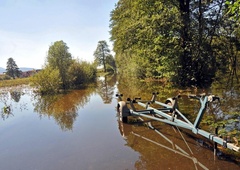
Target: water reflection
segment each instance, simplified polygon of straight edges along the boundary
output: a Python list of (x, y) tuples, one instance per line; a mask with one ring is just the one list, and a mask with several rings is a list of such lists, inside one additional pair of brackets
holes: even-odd
[[(160, 130), (159, 132), (151, 131), (144, 126), (137, 124), (123, 124), (118, 121), (120, 133), (126, 141), (128, 146), (132, 148), (141, 154), (139, 161), (134, 165), (138, 169), (158, 169), (158, 166), (164, 169), (168, 169), (169, 167), (179, 169), (205, 169), (207, 166), (207, 169), (239, 169), (238, 165), (229, 162), (237, 160), (236, 156), (229, 156), (218, 151), (218, 157), (214, 157), (212, 150), (213, 150), (212, 144), (206, 139), (201, 139), (199, 136), (194, 138), (192, 133), (185, 133), (184, 138), (178, 133), (177, 135), (178, 130), (174, 130), (171, 126), (159, 123), (157, 126)], [(150, 100), (152, 92), (160, 92), (156, 100), (164, 102), (166, 98), (175, 96), (180, 92), (182, 97), (179, 101), (180, 110), (192, 123), (195, 119), (199, 110), (199, 101), (191, 100), (186, 96), (189, 94), (199, 94), (204, 92), (207, 94), (213, 94), (218, 96), (222, 99), (220, 103), (212, 103), (206, 112), (200, 125), (200, 127), (214, 134), (214, 128), (215, 124), (207, 125), (205, 124), (210, 116), (212, 117), (214, 123), (224, 120), (229, 120), (225, 124), (225, 130), (229, 132), (230, 130), (234, 136), (240, 139), (240, 113), (239, 115), (240, 107), (239, 103), (240, 101), (240, 90), (235, 88), (228, 89), (224, 88), (214, 87), (210, 89), (181, 89), (173, 88), (161, 82), (143, 82), (119, 78), (117, 86), (120, 94), (123, 94), (123, 99), (125, 102), (129, 96), (132, 100), (136, 97), (140, 97), (144, 100)], [(185, 143), (184, 140), (190, 145), (192, 152), (188, 149)], [(227, 162), (219, 162), (218, 159), (223, 159)], [(172, 146), (168, 146), (171, 142), (176, 143)], [(183, 165), (182, 162), (184, 162), (189, 165)], [(143, 109), (140, 107), (136, 107), (136, 109)], [(161, 136), (155, 137), (161, 133)], [(211, 158), (212, 159), (206, 159), (206, 157)], [(189, 162), (189, 160), (193, 162), (193, 164)], [(183, 152), (186, 155), (182, 155)], [(235, 120), (230, 120), (230, 118)]]
[[(18, 103), (20, 101), (21, 97), (24, 93), (22, 87), (18, 86), (20, 87), (10, 88), (1, 88), (0, 95), (0, 104), (2, 104), (3, 105), (1, 109), (1, 116), (3, 120), (5, 120), (10, 117), (14, 116), (13, 111), (13, 103)], [(20, 107), (21, 110), (23, 110), (23, 107)]]
[(126, 98), (131, 98), (140, 97), (143, 99), (151, 99), (153, 91), (154, 92), (159, 92), (159, 94), (157, 97), (157, 99), (161, 101), (165, 101), (168, 97), (172, 97), (178, 95), (179, 92), (178, 89), (175, 89), (170, 86), (171, 85), (160, 81), (154, 81), (156, 82), (151, 81), (147, 82), (140, 81), (136, 79), (131, 79), (118, 77), (118, 82), (117, 87), (120, 94), (123, 94), (123, 97)]
[(227, 139), (229, 142), (238, 143), (238, 142), (239, 141), (235, 142), (238, 137), (238, 140), (240, 140), (240, 105), (239, 106), (240, 98), (240, 90), (236, 88), (233, 87), (229, 88), (223, 88), (220, 86), (216, 86), (216, 87), (211, 89), (212, 94), (218, 94), (220, 97), (220, 102), (209, 105), (209, 109), (207, 110), (206, 117), (204, 120), (204, 123), (210, 125), (208, 129), (212, 132), (214, 132), (215, 127), (218, 127), (219, 133), (219, 135)]
[(232, 163), (220, 161), (214, 157), (212, 150), (207, 149), (202, 146), (204, 145), (209, 146), (202, 140), (197, 140), (189, 134), (182, 131), (176, 127), (166, 125), (153, 121), (149, 121), (126, 124), (118, 120), (119, 129), (120, 133), (128, 144), (125, 144), (140, 154), (139, 160), (135, 163), (135, 169), (201, 169), (205, 170), (210, 169), (234, 169), (238, 168), (238, 165)]
[(21, 97), (22, 93), (21, 91), (17, 91), (13, 90), (15, 91), (10, 91), (10, 93), (11, 99), (15, 101), (15, 102), (19, 102)]
[(105, 104), (107, 104), (111, 103), (112, 99), (113, 99), (115, 86), (116, 82), (116, 75), (108, 75), (100, 77), (98, 79), (98, 86), (97, 90), (102, 99)]
[(224, 108), (232, 112), (240, 112), (240, 104), (239, 106), (240, 100), (240, 90), (239, 90), (232, 88), (231, 89), (225, 90), (223, 92), (223, 100), (224, 98), (223, 102), (225, 103), (227, 102), (226, 108)]
[(220, 95), (221, 99), (221, 106), (224, 112), (226, 111), (233, 112), (240, 112), (240, 104), (239, 106), (240, 98), (240, 89), (239, 84), (235, 84), (235, 87), (234, 85), (230, 87), (226, 87), (226, 84), (224, 83), (215, 83), (211, 89), (211, 91), (213, 94), (217, 94)]
[(66, 93), (68, 94), (54, 95), (47, 95), (43, 96), (37, 95), (34, 98), (34, 111), (38, 113), (40, 117), (44, 116), (53, 117), (62, 130), (72, 130), (73, 126), (74, 123), (78, 115), (78, 110), (89, 102), (90, 98), (90, 96), (94, 91), (94, 89), (90, 88), (89, 89), (81, 90), (76, 90)]
[[(32, 89), (28, 91), (24, 90), (19, 91), (16, 95), (22, 94), (14, 99), (13, 99), (9, 91), (0, 91), (0, 106), (1, 110), (5, 106), (10, 106), (12, 114), (14, 114), (14, 122), (11, 114), (5, 116), (5, 120), (9, 116), (9, 120), (1, 124), (1, 145), (0, 169), (49, 169), (90, 169), (166, 169), (207, 169), (239, 169), (239, 166), (229, 161), (223, 161), (221, 157), (214, 157), (211, 148), (204, 148), (204, 140), (197, 140), (187, 133), (168, 125), (152, 121), (150, 122), (154, 129), (151, 129), (147, 121), (142, 123), (137, 119), (132, 118), (132, 124), (125, 124), (116, 121), (114, 106), (116, 106), (115, 102), (103, 106), (100, 98), (110, 102), (112, 97), (105, 94), (112, 94), (114, 90), (115, 78), (107, 77), (106, 82), (98, 82), (101, 87), (89, 89), (75, 90), (65, 94), (53, 96), (39, 96), (32, 93)], [(126, 81), (119, 81), (118, 87), (120, 92), (124, 94), (124, 98), (131, 97), (140, 97), (151, 100), (152, 92), (160, 92), (157, 100), (162, 101), (169, 97), (175, 96), (177, 91), (166, 86), (163, 87), (161, 83), (145, 83), (130, 80)], [(180, 110), (186, 113), (190, 112), (189, 116), (193, 116), (192, 109), (198, 106), (199, 104), (184, 97), (179, 100)], [(73, 129), (74, 125), (74, 131), (69, 133), (62, 133), (62, 130), (67, 131)], [(20, 114), (19, 106), (23, 109), (29, 108)], [(96, 94), (101, 92), (101, 98)], [(51, 122), (46, 119), (47, 117), (51, 118)], [(38, 116), (43, 119), (40, 122)], [(57, 129), (54, 128), (57, 122)], [(221, 104), (225, 105), (225, 101)], [(104, 84), (108, 86), (102, 86)]]
[(11, 112), (12, 108), (11, 110), (11, 105), (10, 105), (7, 103), (8, 101), (9, 96), (7, 91), (1, 90), (0, 95), (0, 102), (3, 103), (3, 107), (1, 109), (1, 116), (3, 120), (4, 120), (9, 117), (10, 114), (12, 114)]
[(12, 112), (12, 109), (10, 108), (12, 108), (10, 104), (9, 106), (5, 106), (2, 108), (1, 115), (2, 119), (4, 120), (10, 117), (10, 116), (14, 116)]
[[(189, 120), (193, 121), (198, 113), (199, 109), (199, 102), (191, 100), (187, 97), (190, 94), (199, 94), (203, 93), (209, 94), (213, 94), (220, 97), (220, 103), (212, 103), (208, 109), (207, 109), (203, 119), (206, 122), (208, 122), (208, 118), (211, 118), (214, 123), (230, 119), (232, 119), (231, 124), (236, 130), (240, 130), (240, 104), (239, 106), (240, 100), (240, 89), (236, 87), (226, 88), (223, 84), (214, 85), (208, 89), (199, 89), (195, 88), (183, 89), (174, 88), (165, 83), (159, 82), (141, 82), (138, 80), (133, 80), (118, 78), (118, 83), (117, 88), (118, 86), (119, 93), (123, 94), (123, 98), (125, 101), (129, 97), (132, 99), (136, 97), (140, 97), (143, 99), (150, 100), (152, 92), (160, 92), (156, 100), (164, 102), (167, 98), (175, 96), (179, 93), (182, 97), (179, 101), (179, 106), (181, 111)], [(212, 130), (212, 127), (208, 127), (208, 130)], [(238, 133), (239, 137), (240, 140), (240, 133)]]

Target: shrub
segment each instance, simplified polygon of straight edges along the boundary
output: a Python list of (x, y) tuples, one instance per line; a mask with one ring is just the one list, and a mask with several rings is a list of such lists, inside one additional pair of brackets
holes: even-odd
[(1, 75), (0, 76), (0, 80), (10, 80), (11, 78), (11, 77), (5, 74)]
[(60, 90), (62, 83), (60, 77), (59, 71), (56, 69), (52, 69), (51, 67), (47, 66), (47, 67), (43, 69), (43, 70), (36, 74), (31, 78), (31, 83), (32, 81), (33, 85), (37, 86), (38, 89), (40, 93), (47, 94), (56, 93)]
[(72, 88), (75, 88), (80, 86), (94, 81), (96, 76), (97, 69), (96, 68), (94, 65), (85, 61), (81, 61), (75, 60), (70, 67), (68, 71), (69, 79), (70, 83)]

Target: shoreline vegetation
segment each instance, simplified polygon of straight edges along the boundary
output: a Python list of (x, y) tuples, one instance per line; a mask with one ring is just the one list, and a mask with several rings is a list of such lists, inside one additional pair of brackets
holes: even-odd
[[(0, 87), (9, 87), (22, 85), (26, 85), (31, 84), (31, 77), (27, 77), (25, 78), (6, 79), (0, 79)], [(101, 69), (97, 71), (97, 77), (105, 76), (111, 74), (110, 72), (103, 72)]]
[[(0, 87), (6, 87), (19, 85), (24, 84), (28, 84), (37, 88), (37, 91), (42, 94), (55, 94), (59, 93), (73, 89), (80, 88), (87, 85), (95, 82), (97, 77), (98, 67), (103, 65), (103, 70), (105, 74), (116, 71), (116, 66), (114, 58), (111, 54), (106, 41), (99, 41), (96, 51), (94, 53), (94, 62), (83, 61), (78, 58), (74, 59), (69, 51), (69, 48), (66, 43), (62, 40), (53, 43), (50, 45), (46, 58), (46, 62), (44, 66), (41, 70), (37, 70), (31, 73), (23, 75), (24, 72), (19, 71), (19, 69), (16, 63), (13, 58), (9, 58), (7, 63), (6, 72), (2, 75), (0, 75)], [(24, 77), (28, 77), (28, 79), (20, 79)]]
[(19, 78), (7, 80), (0, 80), (0, 87), (8, 87), (22, 85), (26, 84), (30, 84), (30, 78), (28, 77), (26, 78)]
[[(5, 80), (0, 80), (0, 88), (9, 87), (15, 87), (25, 85), (31, 85), (31, 77), (26, 77), (28, 78), (20, 78)], [(234, 152), (230, 150), (220, 147), (218, 147), (219, 151), (227, 155), (230, 160), (238, 163), (239, 165), (240, 161), (240, 153)], [(104, 72), (103, 70), (99, 69), (98, 68), (96, 75), (96, 77), (102, 77), (107, 76), (111, 74), (110, 72)], [(145, 82), (151, 82), (158, 81), (162, 83), (164, 82), (166, 83), (168, 82), (167, 79), (146, 79)], [(86, 86), (90, 87), (94, 84), (88, 83), (90, 84), (86, 84)], [(138, 81), (142, 81), (144, 80), (140, 80)]]

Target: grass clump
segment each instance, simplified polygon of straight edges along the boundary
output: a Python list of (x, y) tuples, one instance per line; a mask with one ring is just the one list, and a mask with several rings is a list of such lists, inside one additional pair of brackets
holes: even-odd
[(7, 87), (16, 86), (24, 84), (29, 84), (30, 83), (30, 79), (28, 78), (19, 78), (15, 79), (9, 79), (5, 80), (7, 79), (4, 80), (0, 80), (0, 87)]

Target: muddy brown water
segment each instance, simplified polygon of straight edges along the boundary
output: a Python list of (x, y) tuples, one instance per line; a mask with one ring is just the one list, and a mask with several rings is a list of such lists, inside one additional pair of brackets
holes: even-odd
[[(129, 119), (129, 123), (122, 123), (117, 115), (116, 106), (118, 101), (114, 95), (118, 92), (124, 93), (124, 97), (136, 97), (151, 98), (151, 92), (156, 90), (161, 91), (158, 100), (163, 100), (176, 94), (176, 90), (169, 89), (161, 84), (149, 85), (150, 84), (140, 85), (126, 85), (126, 83), (116, 82), (115, 76), (108, 78), (100, 78), (96, 87), (89, 88), (81, 90), (75, 90), (65, 94), (54, 96), (39, 96), (34, 93), (34, 89), (27, 86), (1, 89), (0, 104), (1, 111), (0, 130), (0, 170), (108, 170), (129, 170), (133, 169), (144, 170), (175, 169), (173, 170), (194, 169), (199, 170), (204, 169), (235, 170), (240, 169), (239, 163), (233, 161), (225, 156), (219, 151), (215, 157), (211, 146), (207, 141), (192, 135), (192, 133), (178, 128), (154, 121), (143, 120), (150, 123), (155, 129), (150, 129), (147, 124), (133, 117)], [(186, 114), (196, 114), (198, 110), (198, 104), (183, 97), (179, 104)], [(226, 109), (230, 104), (235, 111), (239, 111), (239, 105), (235, 103), (238, 98), (239, 92), (234, 92), (235, 100), (233, 101), (228, 98), (230, 94), (226, 92), (221, 91), (220, 95), (231, 103), (222, 106)], [(8, 114), (4, 113), (2, 108), (7, 106), (11, 109)], [(220, 115), (223, 112), (216, 109)]]

